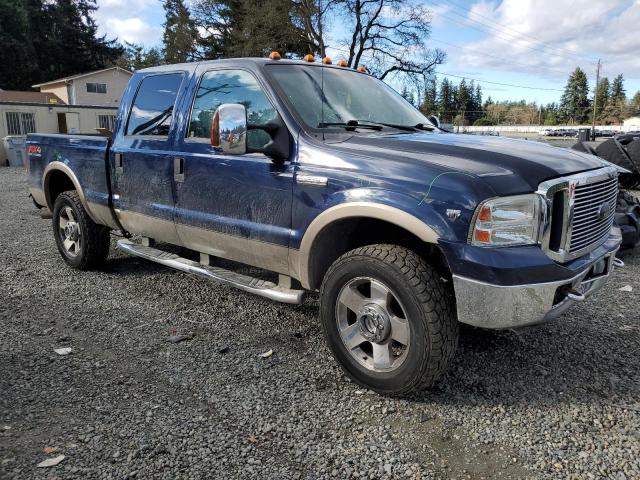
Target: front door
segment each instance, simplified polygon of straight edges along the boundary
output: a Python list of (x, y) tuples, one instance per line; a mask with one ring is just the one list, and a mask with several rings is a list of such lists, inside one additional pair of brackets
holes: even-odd
[[(218, 106), (224, 103), (244, 104), (247, 110), (248, 123), (264, 124), (278, 115), (255, 76), (250, 72), (239, 69), (218, 69), (203, 72), (192, 103), (190, 118), (186, 118), (180, 137), (176, 139), (176, 154), (181, 156), (183, 176), (176, 178), (176, 199), (175, 222), (182, 244), (194, 250), (282, 273), (288, 273), (288, 249), (291, 230), (292, 176), (293, 168), (290, 161), (278, 166), (268, 157), (261, 153), (250, 153), (242, 155), (226, 155), (215, 150), (210, 143), (211, 119)], [(250, 129), (247, 135), (248, 147), (260, 148), (270, 141), (268, 134), (262, 130)], [(186, 111), (190, 105), (183, 105)]]
[(122, 133), (117, 136), (110, 150), (113, 179), (114, 208), (124, 228), (130, 232), (175, 244), (180, 244), (173, 220), (175, 203), (173, 187), (174, 175), (174, 153), (172, 147), (175, 127), (173, 111), (181, 84), (185, 76), (182, 72), (147, 75), (139, 84), (129, 117), (120, 129)]

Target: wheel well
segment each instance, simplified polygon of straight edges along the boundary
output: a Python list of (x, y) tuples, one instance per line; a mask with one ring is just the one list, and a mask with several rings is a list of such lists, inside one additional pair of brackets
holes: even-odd
[(63, 172), (59, 170), (53, 170), (47, 177), (45, 181), (45, 194), (47, 203), (52, 211), (56, 199), (62, 192), (70, 190), (75, 190), (75, 186), (71, 179)]
[(308, 264), (310, 288), (314, 290), (319, 288), (326, 272), (332, 263), (339, 257), (349, 251), (363, 246), (382, 243), (402, 246), (413, 251), (425, 259), (443, 276), (450, 277), (450, 271), (445, 258), (438, 245), (425, 242), (410, 232), (394, 224), (381, 220), (370, 218), (359, 217), (339, 220), (334, 222), (322, 229), (313, 242), (311, 250), (312, 254)]

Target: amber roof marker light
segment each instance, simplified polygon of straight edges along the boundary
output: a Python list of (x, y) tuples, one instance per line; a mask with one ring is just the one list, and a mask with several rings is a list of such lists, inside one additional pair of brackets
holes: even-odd
[(322, 63), (325, 64), (332, 64), (332, 59), (329, 57), (327, 56), (323, 58)]
[(363, 66), (362, 65), (357, 67), (356, 71), (362, 73), (367, 73), (367, 69)]
[(305, 62), (312, 63), (315, 61), (315, 58), (313, 54), (308, 54), (304, 56), (303, 59)]
[(338, 66), (343, 67), (348, 67), (347, 61), (343, 59), (340, 59), (337, 64)]
[(272, 51), (269, 56), (270, 59), (273, 60), (280, 60), (281, 58), (281, 57), (280, 53), (276, 51)]

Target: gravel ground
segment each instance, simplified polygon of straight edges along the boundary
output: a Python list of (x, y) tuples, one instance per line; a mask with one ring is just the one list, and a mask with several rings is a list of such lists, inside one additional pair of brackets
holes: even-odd
[[(364, 390), (346, 379), (325, 348), (317, 318), (319, 308), (315, 296), (299, 307), (278, 304), (113, 252), (106, 266), (98, 272), (78, 272), (66, 267), (55, 248), (49, 220), (42, 219), (27, 197), (23, 170), (0, 168), (0, 327), (0, 478), (342, 478), (640, 478), (640, 383), (639, 254), (623, 256), (628, 268), (616, 271), (607, 288), (554, 323), (521, 332), (498, 332), (464, 329), (457, 357), (447, 377), (433, 390), (410, 400), (387, 399)], [(66, 457), (57, 467), (37, 468), (37, 463), (62, 454)], [(176, 344), (166, 341), (171, 334), (193, 335), (191, 339)], [(57, 355), (53, 348), (72, 347), (70, 356)], [(272, 348), (269, 359), (259, 356)], [(618, 291), (629, 284), (634, 291)], [(59, 451), (45, 454), (47, 446)]]

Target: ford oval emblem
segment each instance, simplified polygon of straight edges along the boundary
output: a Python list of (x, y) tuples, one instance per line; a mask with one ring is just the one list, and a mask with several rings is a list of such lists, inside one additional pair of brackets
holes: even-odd
[(610, 202), (604, 202), (600, 207), (598, 211), (598, 219), (601, 220), (605, 219), (609, 214), (611, 211), (612, 207)]

